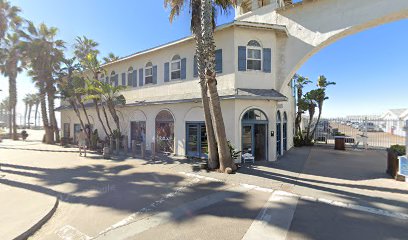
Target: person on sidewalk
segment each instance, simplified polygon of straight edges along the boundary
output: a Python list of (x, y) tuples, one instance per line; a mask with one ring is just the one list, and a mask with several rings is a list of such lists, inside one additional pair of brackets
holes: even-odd
[(87, 134), (82, 130), (84, 129), (80, 129), (80, 132), (78, 136), (78, 143), (79, 151), (79, 155), (82, 156), (82, 150), (81, 152), (82, 148), (84, 151), (84, 155), (86, 158), (86, 148), (87, 148), (86, 144), (87, 138)]

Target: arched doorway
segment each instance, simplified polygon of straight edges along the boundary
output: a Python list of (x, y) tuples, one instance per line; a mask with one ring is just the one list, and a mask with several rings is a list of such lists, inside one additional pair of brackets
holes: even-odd
[(174, 119), (172, 114), (167, 110), (161, 110), (157, 115), (155, 121), (155, 129), (156, 133), (155, 135), (156, 147), (156, 151), (161, 152), (169, 153), (173, 153), (174, 151)]
[(281, 116), (280, 111), (277, 112), (276, 123), (276, 148), (277, 156), (283, 155), (282, 154), (281, 148), (282, 146), (282, 139), (281, 120)]
[(288, 113), (284, 112), (283, 119), (283, 139), (282, 137), (283, 145), (283, 152), (287, 151), (287, 132), (288, 134), (287, 125), (287, 114)]
[(243, 115), (242, 122), (242, 154), (249, 153), (253, 155), (256, 161), (266, 161), (268, 154), (267, 134), (268, 130), (268, 120), (265, 114), (261, 110), (255, 109), (250, 109)]

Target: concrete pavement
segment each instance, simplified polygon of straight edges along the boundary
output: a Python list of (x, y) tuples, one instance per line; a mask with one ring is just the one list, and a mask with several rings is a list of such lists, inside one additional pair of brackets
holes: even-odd
[[(46, 223), (49, 218), (51, 218), (58, 205), (58, 201), (56, 197), (49, 196), (44, 194), (34, 192), (19, 188), (7, 186), (6, 184), (0, 184), (0, 211), (1, 215), (0, 220), (0, 239), (25, 239), (36, 232), (42, 225)], [(2, 181), (7, 183), (7, 178), (3, 176)]]
[[(0, 175), (7, 175), (0, 182), (0, 186), (6, 186), (60, 198), (60, 204), (54, 216), (32, 239), (116, 239), (259, 239), (262, 232), (271, 239), (309, 239), (326, 239), (330, 232), (351, 239), (359, 239), (365, 236), (375, 239), (389, 238), (403, 239), (408, 217), (407, 213), (408, 203), (406, 183), (395, 182), (385, 174), (385, 160), (383, 152), (335, 151), (323, 148), (306, 148), (294, 149), (275, 162), (244, 165), (237, 174), (229, 175), (198, 170), (187, 161), (170, 159), (153, 162), (139, 159), (115, 160), (104, 160), (91, 153), (88, 158), (79, 157), (77, 152), (60, 152), (61, 147), (41, 145), (37, 148), (48, 151), (27, 150), (21, 151), (17, 148), (30, 148), (23, 145), (11, 150), (12, 142), (6, 142), (0, 149), (2, 169)], [(361, 231), (350, 231), (341, 235), (336, 232), (335, 225), (347, 229), (351, 221), (355, 227), (361, 224)], [(383, 233), (376, 236), (369, 232), (372, 227)], [(308, 217), (318, 214), (316, 218)]]

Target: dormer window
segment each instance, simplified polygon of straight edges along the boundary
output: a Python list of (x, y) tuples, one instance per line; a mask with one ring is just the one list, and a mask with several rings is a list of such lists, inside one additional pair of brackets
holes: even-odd
[(268, 5), (271, 3), (270, 0), (258, 0), (258, 6), (261, 7)]
[(153, 66), (151, 62), (148, 62), (145, 67), (145, 84), (152, 84), (153, 82)]
[(181, 59), (179, 55), (175, 55), (172, 59), (171, 64), (171, 70), (170, 68), (171, 74), (171, 80), (176, 80), (181, 79)]
[(248, 42), (247, 47), (247, 70), (255, 70), (260, 71), (262, 68), (262, 48), (259, 42), (254, 40), (252, 40)]

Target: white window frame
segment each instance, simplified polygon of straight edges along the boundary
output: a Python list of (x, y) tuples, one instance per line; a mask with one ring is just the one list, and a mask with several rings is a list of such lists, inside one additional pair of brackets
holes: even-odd
[[(126, 85), (133, 88), (133, 71), (133, 67), (129, 67), (127, 73), (127, 81)], [(131, 82), (132, 84), (130, 85), (128, 85), (129, 80), (129, 76), (132, 76), (132, 82)]]
[(114, 86), (114, 82), (112, 80), (113, 77), (115, 77), (116, 73), (115, 71), (112, 71), (109, 79), (109, 85), (110, 83), (113, 87)]
[[(169, 71), (170, 71), (169, 75), (170, 73), (170, 80), (173, 81), (177, 80), (181, 80), (181, 59), (179, 55), (175, 55), (170, 62)], [(173, 63), (178, 63), (179, 65), (179, 69), (173, 70), (172, 67)], [(179, 72), (179, 77), (177, 78), (173, 78), (173, 74), (172, 73), (175, 72)]]
[[(145, 67), (144, 72), (145, 76), (144, 77), (144, 81), (145, 85), (153, 84), (153, 64), (150, 62), (148, 62)], [(151, 82), (149, 84), (147, 81), (148, 78), (151, 78)], [(150, 75), (147, 74), (147, 70), (150, 70)]]
[[(247, 71), (262, 71), (263, 61), (263, 50), (261, 45), (258, 41), (254, 40), (249, 41), (255, 41), (260, 45), (258, 46), (250, 46), (248, 41), (247, 47), (246, 60), (246, 65)], [(249, 69), (248, 66), (248, 61), (260, 61), (260, 69)], [(252, 50), (259, 50), (260, 52), (260, 59), (252, 58), (249, 57), (249, 51)]]

